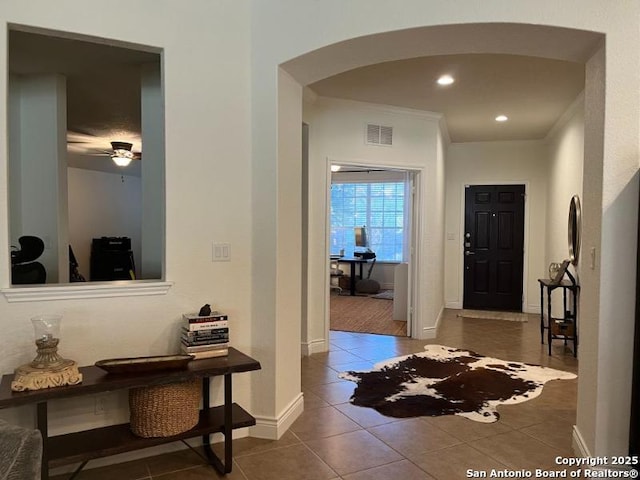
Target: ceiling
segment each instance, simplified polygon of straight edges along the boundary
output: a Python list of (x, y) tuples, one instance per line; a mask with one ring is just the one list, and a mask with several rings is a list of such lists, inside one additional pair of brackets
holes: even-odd
[[(310, 84), (309, 88), (318, 95), (443, 113), (452, 142), (542, 139), (584, 88), (584, 64), (565, 60), (506, 54), (454, 54), (429, 56), (379, 63), (350, 70)], [(139, 175), (140, 162), (134, 162), (124, 170), (115, 166), (105, 152), (111, 149), (110, 141), (126, 141), (134, 144), (133, 151), (141, 150), (140, 65), (147, 63), (160, 63), (160, 54), (141, 47), (129, 48), (79, 40), (10, 29), (9, 38), (9, 69), (12, 74), (61, 73), (67, 78), (67, 104), (69, 138), (68, 159), (70, 166)], [(435, 82), (441, 74), (451, 74), (456, 80), (451, 86), (440, 86)], [(506, 114), (510, 120), (501, 124), (494, 120), (497, 114)]]
[(140, 65), (160, 62), (160, 54), (143, 50), (15, 30), (9, 30), (9, 73), (17, 75), (52, 73), (60, 73), (66, 77), (67, 93), (68, 166), (132, 175), (140, 175), (140, 162), (135, 161), (126, 167), (117, 167), (106, 152), (111, 150), (110, 141), (125, 141), (133, 144), (132, 151), (141, 152), (141, 114)]
[[(309, 88), (317, 94), (323, 96), (443, 113), (452, 142), (496, 141), (542, 139), (584, 88), (584, 64), (567, 61), (506, 54), (459, 54), (423, 57), (380, 63), (347, 71), (310, 84)], [(448, 86), (437, 85), (436, 80), (445, 73), (454, 77), (455, 82)], [(501, 113), (510, 117), (507, 122), (496, 122), (495, 117)]]

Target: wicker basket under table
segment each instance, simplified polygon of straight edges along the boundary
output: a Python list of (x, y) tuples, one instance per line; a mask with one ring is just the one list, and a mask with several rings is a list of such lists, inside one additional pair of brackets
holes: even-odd
[(132, 432), (138, 436), (147, 438), (154, 437), (166, 437), (176, 435), (193, 428), (198, 422), (201, 397), (201, 382), (198, 378), (187, 381), (147, 387), (129, 389), (130, 423)]

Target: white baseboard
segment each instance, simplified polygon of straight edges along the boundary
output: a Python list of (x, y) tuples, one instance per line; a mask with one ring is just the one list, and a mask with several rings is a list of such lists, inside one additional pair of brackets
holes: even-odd
[(437, 328), (435, 327), (424, 327), (422, 331), (422, 335), (421, 335), (420, 339), (431, 339), (436, 338), (437, 334)]
[(537, 314), (539, 315), (541, 313), (540, 310), (540, 305), (538, 304), (534, 304), (536, 305), (528, 304), (530, 305), (525, 306), (524, 313)]
[(301, 352), (303, 356), (308, 356), (315, 353), (319, 353), (327, 351), (327, 343), (325, 339), (317, 339), (309, 342), (305, 342), (301, 343)]
[(303, 394), (301, 393), (276, 417), (255, 416), (256, 425), (250, 428), (250, 436), (253, 437), (274, 440), (279, 439), (289, 428), (294, 421), (302, 414), (304, 407)]
[[(540, 304), (530, 304), (523, 307), (523, 312), (526, 313), (536, 314), (540, 314)], [(462, 302), (456, 301), (445, 302), (445, 308), (450, 309), (455, 309), (459, 310), (463, 309)]]
[(572, 434), (572, 447), (576, 457), (590, 457), (592, 456), (581, 434), (576, 425), (574, 424)]
[(437, 334), (444, 312), (445, 307), (441, 307), (440, 311), (436, 319), (435, 325), (432, 327), (424, 327), (422, 330), (422, 335), (418, 338), (423, 339), (429, 339), (436, 338)]

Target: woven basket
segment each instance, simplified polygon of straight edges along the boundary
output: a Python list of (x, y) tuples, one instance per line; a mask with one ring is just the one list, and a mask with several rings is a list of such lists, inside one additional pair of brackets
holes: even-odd
[(141, 437), (168, 437), (184, 432), (194, 427), (199, 422), (199, 408), (201, 396), (201, 382), (197, 379), (183, 382), (154, 386), (129, 389), (130, 426), (133, 433)]

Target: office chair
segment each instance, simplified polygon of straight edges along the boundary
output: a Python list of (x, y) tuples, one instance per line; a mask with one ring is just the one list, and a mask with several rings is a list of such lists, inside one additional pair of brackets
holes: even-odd
[(18, 239), (21, 248), (11, 251), (11, 261), (12, 267), (11, 271), (12, 279), (12, 284), (37, 284), (46, 283), (46, 269), (41, 263), (36, 261), (42, 254), (44, 250), (44, 242), (39, 237), (31, 236), (23, 236)]

